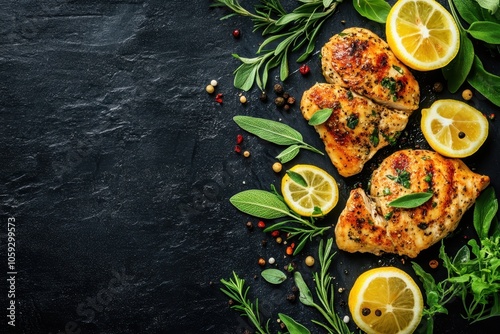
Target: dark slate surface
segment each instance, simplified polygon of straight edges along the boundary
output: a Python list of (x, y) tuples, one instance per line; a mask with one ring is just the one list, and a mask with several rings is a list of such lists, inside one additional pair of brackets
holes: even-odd
[[(242, 114), (281, 120), (301, 131), (308, 142), (322, 149), (320, 139), (301, 117), (297, 105), (289, 112), (278, 111), (272, 103), (260, 103), (257, 88), (245, 94), (250, 102), (243, 106), (237, 101), (240, 93), (232, 86), (232, 72), (239, 63), (231, 57), (232, 52), (251, 57), (262, 39), (252, 32), (251, 21), (241, 18), (218, 21), (227, 11), (209, 8), (210, 1), (152, 0), (105, 1), (91, 0), (1, 0), (0, 5), (0, 139), (1, 248), (2, 310), (1, 333), (240, 333), (249, 328), (246, 320), (227, 307), (227, 298), (219, 291), (221, 278), (229, 278), (233, 270), (249, 282), (251, 298), (259, 298), (263, 318), (269, 319), (272, 332), (277, 332), (277, 312), (285, 312), (308, 326), (315, 333), (322, 332), (308, 321), (320, 316), (299, 303), (292, 304), (284, 298), (292, 286), (291, 279), (274, 288), (259, 278), (258, 257), (276, 257), (278, 269), (294, 260), (310, 284), (311, 270), (303, 265), (304, 256), (316, 254), (317, 242), (292, 259), (284, 257), (284, 248), (258, 230), (249, 233), (244, 223), (257, 220), (237, 212), (227, 201), (231, 195), (249, 188), (269, 189), (270, 184), (278, 185), (281, 176), (270, 171), (280, 148), (241, 132), (232, 121), (232, 116)], [(361, 175), (348, 179), (340, 178), (326, 157), (304, 151), (288, 167), (299, 162), (316, 164), (338, 178), (342, 197), (338, 206), (327, 218), (327, 223), (334, 223), (352, 187), (360, 182), (365, 185), (371, 169), (390, 152), (401, 147), (427, 147), (418, 129), (418, 111), (397, 147), (383, 150)], [(332, 271), (337, 287), (349, 288), (358, 274), (371, 267), (390, 263), (411, 272), (410, 264), (395, 256), (350, 255), (338, 253)], [(493, 177), (492, 184), (499, 190), (497, 145), (500, 139), (497, 123), (491, 122), (489, 142), (466, 164)], [(383, 35), (383, 27), (362, 19), (353, 12), (350, 1), (345, 1), (323, 29), (318, 46), (346, 26), (363, 25)], [(285, 88), (299, 100), (303, 91), (322, 78), (317, 55), (308, 60), (312, 73), (302, 78), (293, 62)], [(471, 333), (489, 328), (487, 324), (470, 326), (457, 314), (458, 307), (450, 316), (437, 317), (436, 333)], [(9, 290), (7, 244), (8, 221), (15, 224), (15, 298), (6, 299)], [(429, 106), (434, 99), (459, 95), (433, 93), (429, 87), (441, 77), (438, 72), (417, 75), (422, 85), (422, 107)], [(451, 252), (464, 244), (464, 236), (473, 236), (470, 212), (455, 235), (446, 241)], [(220, 81), (216, 91), (225, 95), (221, 105), (203, 90), (212, 78)], [(248, 160), (232, 151), (238, 133), (245, 134), (243, 147), (252, 153)], [(471, 103), (486, 113), (500, 111), (477, 95)], [(423, 266), (438, 254), (435, 246), (417, 258)], [(15, 300), (15, 327), (7, 326), (9, 301)], [(335, 296), (339, 313), (345, 315), (347, 292)], [(243, 34), (237, 41), (230, 34), (237, 27)], [(270, 85), (279, 81), (273, 72)], [(263, 239), (269, 240), (267, 248), (260, 245)]]

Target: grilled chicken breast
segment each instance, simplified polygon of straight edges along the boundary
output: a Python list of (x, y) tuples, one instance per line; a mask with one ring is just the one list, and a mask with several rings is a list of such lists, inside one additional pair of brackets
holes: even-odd
[(333, 109), (328, 121), (314, 127), (324, 142), (326, 151), (340, 175), (347, 177), (359, 173), (367, 161), (380, 149), (388, 145), (397, 138), (406, 125), (409, 117), (409, 112), (391, 110), (338, 85), (323, 83), (317, 83), (303, 94), (301, 101), (301, 111), (305, 119), (309, 120), (316, 112), (325, 108)]
[[(335, 230), (336, 241), (339, 248), (349, 252), (368, 252), (378, 255), (385, 253), (393, 253), (414, 258), (423, 250), (438, 242), (455, 229), (463, 215), (474, 203), (481, 191), (489, 185), (489, 177), (472, 172), (460, 159), (446, 159), (435, 152), (423, 150), (403, 150), (395, 153), (384, 160), (377, 170), (372, 173), (370, 192), (368, 196), (361, 188), (352, 190), (345, 209), (339, 217)], [(419, 192), (432, 192), (433, 196), (425, 203), (415, 208), (404, 209), (392, 207), (390, 202), (404, 195)]]
[(369, 30), (355, 27), (346, 29), (340, 33), (333, 36), (323, 47), (321, 51), (322, 56), (321, 60), (323, 74), (327, 82), (337, 84), (350, 89), (379, 103), (395, 109), (408, 110), (416, 110), (419, 104), (420, 92), (418, 83), (408, 68), (397, 59), (385, 41)]

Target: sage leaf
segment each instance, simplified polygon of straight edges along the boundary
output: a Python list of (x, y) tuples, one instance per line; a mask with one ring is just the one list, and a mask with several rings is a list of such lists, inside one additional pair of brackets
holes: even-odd
[(401, 196), (387, 204), (390, 206), (400, 208), (415, 208), (423, 204), (429, 200), (434, 194), (430, 192), (419, 192), (417, 193), (413, 193)]
[(498, 10), (499, 6), (500, 5), (498, 0), (476, 0), (476, 1), (482, 8), (486, 9), (491, 13), (493, 14)]
[(277, 196), (270, 192), (262, 190), (253, 189), (241, 192), (231, 197), (230, 202), (238, 209), (243, 212), (256, 217), (266, 219), (274, 219), (283, 217), (289, 214), (289, 209), (285, 203)]
[(442, 69), (443, 75), (447, 81), (448, 86), (448, 90), (452, 93), (457, 92), (466, 80), (469, 73), (473, 64), (474, 58), (474, 48), (471, 40), (470, 40), (465, 32), (461, 30), (460, 33), (460, 46), (459, 51), (455, 58), (447, 65)]
[(390, 4), (384, 0), (353, 0), (354, 7), (359, 14), (371, 20), (376, 22), (385, 24), (386, 22), (387, 16), (391, 8)]
[(306, 187), (308, 186), (306, 181), (302, 175), (296, 172), (289, 170), (287, 170), (286, 173), (289, 176), (291, 180), (305, 188)]
[(235, 87), (242, 90), (247, 91), (252, 87), (255, 81), (256, 76), (258, 73), (258, 68), (252, 64), (246, 63), (242, 63), (237, 69), (234, 74), (235, 74), (233, 83)]
[(276, 157), (281, 163), (285, 163), (290, 161), (297, 156), (300, 150), (301, 146), (295, 144), (288, 147), (284, 150), (277, 156)]
[(294, 279), (298, 289), (299, 289), (299, 299), (303, 305), (312, 306), (314, 305), (313, 297), (312, 294), (307, 285), (303, 279), (302, 275), (298, 271), (294, 273)]
[(312, 117), (310, 119), (308, 123), (308, 124), (312, 126), (319, 125), (327, 121), (331, 115), (333, 111), (331, 108), (324, 108), (314, 113)]
[(469, 33), (475, 38), (490, 44), (500, 44), (500, 25), (499, 23), (484, 21), (476, 21), (471, 24), (467, 30), (468, 34)]
[(278, 313), (278, 315), (281, 321), (285, 324), (286, 328), (290, 334), (310, 334), (310, 331), (304, 326), (296, 321), (292, 318), (282, 313)]
[(281, 271), (277, 269), (271, 268), (270, 269), (266, 269), (261, 272), (261, 276), (269, 283), (274, 284), (280, 284), (286, 280), (287, 276)]
[(495, 194), (493, 187), (487, 187), (481, 194), (477, 199), (474, 207), (473, 216), (473, 224), (476, 231), (480, 239), (488, 238), (491, 224), (498, 211), (498, 201)]
[(280, 145), (289, 145), (296, 144), (302, 141), (302, 136), (299, 132), (287, 125), (276, 121), (248, 116), (235, 116), (233, 119), (242, 129), (251, 133), (267, 141)]
[(497, 106), (500, 106), (500, 77), (490, 73), (485, 70), (479, 57), (474, 56), (474, 60), (472, 68), (467, 80), (469, 84), (483, 95), (490, 101)]

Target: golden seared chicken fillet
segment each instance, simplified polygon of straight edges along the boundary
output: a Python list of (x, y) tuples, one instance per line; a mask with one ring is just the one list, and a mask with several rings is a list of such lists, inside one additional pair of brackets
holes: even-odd
[(347, 177), (359, 173), (367, 161), (380, 149), (395, 141), (408, 122), (409, 112), (393, 110), (377, 104), (368, 99), (338, 85), (323, 83), (317, 83), (303, 94), (300, 108), (305, 119), (309, 120), (317, 111), (328, 108), (333, 112), (327, 121), (315, 127), (325, 145), (325, 149), (340, 175)]
[(367, 29), (355, 27), (346, 29), (332, 37), (323, 47), (321, 51), (321, 59), (323, 75), (329, 83), (337, 84), (346, 87), (359, 94), (367, 97), (378, 103), (385, 105), (391, 108), (410, 111), (418, 109), (419, 104), (420, 92), (418, 83), (408, 68), (397, 59), (386, 42), (374, 33)]
[[(387, 157), (372, 175), (369, 196), (360, 188), (352, 190), (345, 208), (339, 217), (335, 230), (336, 241), (339, 249), (350, 252), (367, 252), (379, 255), (386, 253), (393, 253), (414, 258), (423, 250), (428, 248), (455, 230), (464, 213), (474, 204), (477, 197), (489, 184), (489, 177), (472, 172), (461, 160), (445, 158), (434, 152), (425, 150), (401, 150)], [(432, 196), (427, 202), (414, 208), (396, 208), (390, 205), (392, 201), (402, 196), (421, 192), (432, 192)]]

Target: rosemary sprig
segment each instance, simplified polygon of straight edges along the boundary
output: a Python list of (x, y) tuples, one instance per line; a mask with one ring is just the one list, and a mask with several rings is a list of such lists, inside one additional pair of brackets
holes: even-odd
[(313, 307), (321, 313), (327, 324), (321, 322), (313, 319), (312, 322), (324, 328), (329, 333), (335, 333), (342, 334), (351, 333), (350, 329), (335, 311), (334, 302), (334, 292), (332, 280), (329, 270), (335, 253), (332, 253), (333, 239), (329, 238), (325, 244), (323, 240), (320, 241), (318, 255), (320, 266), (320, 271), (313, 274), (315, 285), (315, 291), (320, 303), (314, 302), (312, 294), (304, 281), (300, 272), (295, 272), (294, 278), (300, 293), (300, 301), (305, 305)]
[(265, 90), (269, 73), (272, 69), (280, 66), (280, 78), (283, 82), (289, 75), (289, 55), (293, 52), (304, 49), (303, 53), (297, 58), (297, 62), (303, 62), (314, 52), (316, 39), (324, 22), (333, 14), (337, 6), (343, 0), (300, 0), (302, 4), (289, 13), (285, 11), (279, 0), (261, 0), (261, 4), (255, 6), (255, 13), (250, 12), (241, 5), (238, 0), (215, 0), (212, 7), (226, 7), (234, 12), (221, 18), (224, 19), (236, 15), (248, 17), (254, 22), (254, 31), (262, 29), (262, 36), (267, 36), (256, 52), (256, 57), (250, 58), (234, 54), (232, 55), (242, 63), (234, 72), (234, 87), (248, 92), (256, 84), (261, 90)]
[(219, 289), (230, 298), (231, 298), (234, 303), (231, 308), (239, 311), (242, 315), (247, 317), (255, 327), (256, 333), (263, 334), (269, 334), (270, 332), (268, 327), (269, 323), (269, 318), (264, 326), (261, 323), (258, 305), (258, 299), (255, 299), (255, 303), (252, 303), (247, 296), (249, 287), (245, 287), (245, 280), (238, 277), (238, 275), (233, 271), (233, 277), (228, 280), (220, 279), (225, 288)]

